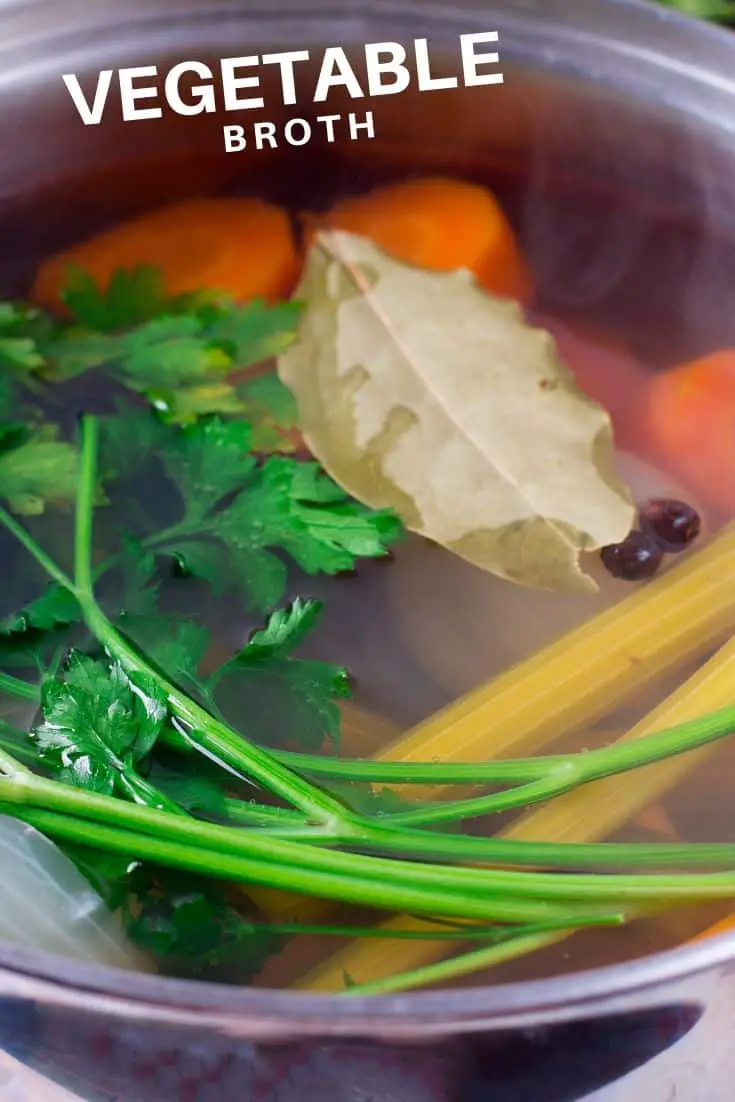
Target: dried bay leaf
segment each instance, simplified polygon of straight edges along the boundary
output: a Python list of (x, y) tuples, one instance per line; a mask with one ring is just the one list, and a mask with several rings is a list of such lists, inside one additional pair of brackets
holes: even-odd
[(614, 471), (612, 431), (608, 414), (580, 391), (547, 332), (527, 326), (517, 305), (483, 292), (469, 272), (435, 273), (398, 263), (362, 237), (336, 231), (320, 233), (313, 242), (296, 296), (305, 304), (298, 340), (278, 361), (279, 375), (297, 399), (301, 429), (308, 447), (333, 478), (356, 499), (374, 508), (393, 507), (407, 526), (481, 568), (524, 586), (592, 593), (597, 585), (580, 567), (580, 554), (623, 539), (633, 525), (634, 509), (627, 490)]

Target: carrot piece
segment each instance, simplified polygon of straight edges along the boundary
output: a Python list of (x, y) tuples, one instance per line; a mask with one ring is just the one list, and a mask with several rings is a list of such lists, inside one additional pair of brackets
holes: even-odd
[(657, 375), (651, 380), (644, 399), (642, 447), (689, 488), (724, 511), (735, 510), (735, 348), (720, 350)]
[(643, 363), (637, 360), (624, 346), (589, 327), (571, 326), (547, 316), (535, 315), (532, 322), (552, 333), (562, 359), (572, 371), (579, 386), (587, 395), (605, 408), (611, 417), (615, 431), (615, 442), (618, 447), (637, 451), (639, 438), (640, 396), (648, 385), (649, 375)]
[(47, 259), (41, 264), (31, 294), (32, 301), (47, 308), (58, 309), (68, 267), (75, 264), (83, 269), (102, 287), (106, 287), (116, 269), (150, 265), (161, 269), (166, 292), (172, 296), (204, 289), (225, 291), (241, 302), (258, 296), (272, 302), (288, 297), (298, 278), (300, 261), (287, 212), (269, 203), (253, 198), (206, 198), (183, 201), (133, 218)]
[(510, 224), (497, 201), (489, 190), (473, 183), (441, 177), (405, 181), (377, 189), (359, 197), (345, 199), (312, 221), (312, 226), (341, 230), (367, 237), (398, 260), (431, 270), (444, 271), (466, 268), (472, 271), (486, 290), (527, 303), (532, 297), (531, 278)]
[(696, 943), (724, 933), (735, 932), (735, 915), (730, 915), (725, 918), (715, 923), (690, 940), (690, 943)]

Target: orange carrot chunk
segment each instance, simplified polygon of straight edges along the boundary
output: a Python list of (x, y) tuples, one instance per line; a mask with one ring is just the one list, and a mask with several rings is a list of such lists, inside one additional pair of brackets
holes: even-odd
[(344, 200), (316, 219), (316, 224), (366, 237), (400, 261), (431, 270), (444, 271), (466, 268), (473, 272), (487, 291), (527, 304), (532, 295), (531, 279), (511, 226), (497, 201), (489, 190), (476, 184), (448, 178), (437, 177), (410, 180), (380, 188), (359, 197)]
[(735, 510), (735, 349), (723, 349), (654, 376), (645, 395), (642, 423), (646, 437), (642, 442), (647, 452), (654, 456), (657, 462), (703, 498), (725, 511)]
[(31, 292), (32, 302), (51, 309), (58, 309), (69, 266), (74, 264), (85, 271), (104, 289), (117, 269), (149, 265), (160, 268), (166, 292), (172, 296), (207, 289), (225, 292), (240, 302), (259, 297), (275, 302), (289, 296), (298, 278), (300, 263), (288, 215), (281, 209), (257, 198), (207, 198), (186, 201), (153, 211), (120, 224), (42, 262)]
[(735, 915), (731, 915), (715, 923), (699, 934), (695, 937), (691, 939), (691, 943), (698, 942), (725, 933), (735, 932)]

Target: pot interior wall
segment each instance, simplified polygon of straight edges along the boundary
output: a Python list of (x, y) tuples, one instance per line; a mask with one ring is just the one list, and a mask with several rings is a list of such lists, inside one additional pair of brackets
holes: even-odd
[[(511, 213), (533, 265), (544, 309), (599, 320), (636, 345), (649, 361), (660, 363), (734, 340), (735, 321), (725, 291), (735, 270), (732, 186), (735, 149), (681, 112), (671, 113), (601, 83), (526, 66), (521, 58), (504, 62), (505, 85), (349, 100), (334, 93), (327, 105), (312, 104), (315, 68), (304, 67), (297, 85), (298, 107), (283, 108), (277, 83), (263, 76), (264, 111), (225, 113), (217, 80), (218, 112), (182, 119), (164, 108), (163, 119), (122, 123), (114, 88), (102, 124), (84, 127), (60, 79), (63, 72), (75, 71), (91, 96), (100, 67), (156, 63), (161, 77), (176, 62), (193, 56), (217, 69), (217, 59), (239, 52), (231, 38), (213, 42), (211, 28), (203, 39), (192, 27), (172, 52), (140, 37), (137, 48), (124, 42), (113, 53), (88, 42), (77, 56), (44, 63), (43, 76), (5, 82), (0, 137), (5, 153), (0, 178), (0, 231), (4, 244), (0, 276), (3, 291), (22, 292), (40, 256), (139, 210), (192, 195), (259, 192), (289, 205), (296, 214), (377, 180), (435, 171), (458, 173), (492, 184)], [(253, 123), (264, 118), (278, 123), (279, 149), (225, 153), (223, 125), (239, 122), (250, 136)], [(282, 136), (282, 123), (293, 117), (311, 119), (316, 137), (305, 147), (290, 147)], [(374, 114), (375, 138), (350, 141), (345, 117), (352, 110), (360, 120), (369, 109)], [(459, 59), (438, 40), (433, 55), (436, 73), (457, 74)], [(315, 117), (326, 112), (342, 115), (333, 144), (327, 141)], [(249, 39), (248, 52), (265, 52), (271, 43)], [(305, 46), (295, 34), (272, 48)], [(355, 69), (362, 76), (362, 58), (355, 50)]]

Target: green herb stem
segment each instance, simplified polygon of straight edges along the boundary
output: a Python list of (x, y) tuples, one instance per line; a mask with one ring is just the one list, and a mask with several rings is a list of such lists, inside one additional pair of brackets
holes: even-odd
[(17, 522), (13, 516), (0, 505), (0, 522), (5, 526), (57, 583), (76, 596), (77, 592), (75, 585), (65, 572), (56, 564), (22, 526)]
[(225, 810), (228, 821), (234, 824), (249, 825), (255, 824), (259, 825), (293, 827), (308, 826), (307, 821), (301, 813), (292, 809), (273, 807), (252, 801), (248, 801), (232, 798), (225, 798)]
[(146, 662), (123, 638), (106, 617), (94, 598), (91, 562), (92, 532), (98, 436), (98, 420), (86, 415), (82, 420), (80, 477), (77, 498), (77, 515), (75, 549), (75, 591), (87, 624), (99, 640), (126, 669), (144, 673), (158, 682), (168, 698), (171, 711), (193, 731), (192, 742), (204, 751), (247, 775), (316, 821), (329, 823), (350, 817), (343, 805), (279, 763), (268, 753), (248, 741), (186, 696)]
[[(511, 871), (415, 863), (408, 866), (403, 861), (352, 853), (325, 851), (320, 848), (270, 837), (260, 839), (256, 833), (172, 815), (38, 778), (21, 767), (9, 766), (9, 779), (0, 780), (0, 801), (26, 807), (36, 807), (65, 813), (184, 845), (208, 848), (222, 856), (263, 861), (266, 885), (283, 886), (278, 865), (308, 872), (323, 872), (372, 884), (373, 905), (389, 908), (387, 892), (410, 886), (412, 891), (437, 891), (436, 899), (455, 893), (462, 898), (463, 917), (479, 917), (474, 904), (500, 905), (521, 911), (527, 906), (586, 902), (596, 914), (602, 905), (613, 901), (616, 906), (735, 898), (735, 872), (667, 875), (575, 874)], [(458, 910), (444, 912), (444, 903), (436, 903), (432, 913), (456, 916)], [(269, 865), (277, 882), (266, 873)], [(506, 921), (522, 921), (518, 915)]]
[[(48, 835), (61, 840), (117, 853), (166, 866), (246, 884), (255, 884), (308, 895), (377, 908), (431, 915), (436, 912), (449, 916), (507, 923), (542, 921), (551, 921), (569, 924), (573, 919), (566, 909), (538, 902), (522, 903), (503, 897), (466, 895), (413, 885), (410, 877), (404, 876), (403, 883), (381, 884), (373, 880), (307, 867), (302, 863), (288, 864), (261, 858), (222, 853), (187, 842), (173, 842), (166, 838), (124, 830), (52, 811), (13, 806), (12, 813)], [(584, 917), (596, 917), (604, 921), (605, 909), (595, 908)]]
[(735, 843), (616, 843), (612, 842), (570, 843), (535, 842), (501, 838), (486, 838), (445, 834), (401, 827), (395, 830), (374, 831), (359, 842), (348, 840), (351, 845), (358, 844), (364, 849), (411, 858), (441, 859), (513, 867), (530, 867), (538, 869), (553, 869), (674, 868), (680, 870), (687, 867), (735, 869)]
[(273, 751), (273, 756), (294, 769), (311, 775), (344, 780), (389, 784), (486, 785), (512, 783), (524, 784), (544, 779), (573, 762), (575, 770), (584, 775), (585, 781), (635, 768), (682, 753), (727, 736), (735, 731), (735, 707), (728, 707), (626, 743), (615, 743), (610, 746), (569, 755), (540, 755), (532, 758), (470, 763), (433, 761), (427, 762), (395, 762), (366, 759), (344, 759), (286, 751)]
[(368, 759), (344, 759), (275, 749), (272, 753), (278, 760), (294, 769), (314, 776), (370, 783), (484, 785), (532, 781), (545, 777), (550, 769), (567, 761), (565, 755), (543, 756), (522, 760), (509, 759), (501, 761), (470, 763), (431, 761), (427, 762), (396, 762)]
[[(20, 784), (14, 778), (0, 781), (0, 801), (24, 808), (38, 808), (88, 820), (93, 825), (101, 823), (129, 834), (133, 832), (169, 842), (181, 848), (207, 849), (213, 856), (261, 862), (263, 878), (255, 881), (273, 887), (289, 887), (289, 881), (283, 879), (283, 868), (291, 868), (296, 878), (290, 886), (298, 892), (300, 871), (335, 875), (357, 887), (367, 881), (369, 898), (354, 899), (382, 909), (389, 908), (388, 895), (394, 889), (399, 894), (405, 887), (424, 899), (423, 913), (435, 913), (458, 917), (475, 917), (512, 922), (525, 920), (527, 904), (499, 897), (495, 891), (495, 872), (426, 864), (407, 867), (404, 862), (341, 852), (327, 852), (315, 847), (268, 837), (262, 838), (255, 833), (172, 815), (42, 779), (23, 771)], [(546, 901), (531, 900), (530, 906), (541, 908), (536, 917), (541, 920), (561, 916), (548, 914)], [(398, 909), (411, 910), (411, 905), (399, 903)], [(444, 911), (445, 903), (437, 903), (440, 896), (452, 910)], [(349, 894), (333, 896), (349, 901)], [(496, 913), (499, 906), (505, 918)]]
[(694, 720), (638, 739), (564, 757), (558, 756), (536, 759), (538, 763), (547, 763), (548, 771), (544, 778), (506, 791), (464, 800), (429, 805), (405, 812), (395, 813), (385, 817), (392, 825), (419, 826), (458, 821), (544, 802), (593, 781), (672, 758), (725, 738), (735, 730), (735, 707), (728, 707)]
[[(346, 926), (342, 925), (326, 926), (295, 923), (285, 924), (262, 924), (254, 923), (253, 926), (278, 935), (291, 936), (305, 935), (342, 937), (389, 941), (394, 940), (452, 940), (462, 942), (482, 941), (505, 942), (518, 936), (519, 929), (528, 934), (528, 928), (500, 926), (445, 926), (437, 924), (435, 929), (413, 930), (374, 926)], [(615, 913), (601, 916), (585, 917), (580, 915), (576, 929), (605, 926), (621, 925), (621, 917)], [(532, 928), (534, 933), (558, 931), (558, 924), (538, 924)], [(564, 934), (570, 933), (569, 926), (563, 926)], [(432, 921), (424, 919), (424, 924), (428, 925)]]
[(525, 932), (508, 938), (495, 945), (476, 950), (442, 961), (366, 983), (355, 983), (339, 994), (343, 996), (377, 996), (412, 990), (469, 975), (530, 954), (553, 944), (576, 932), (580, 927), (561, 928), (554, 932)]
[(40, 703), (40, 690), (37, 686), (8, 674), (0, 672), (0, 691), (36, 704)]

